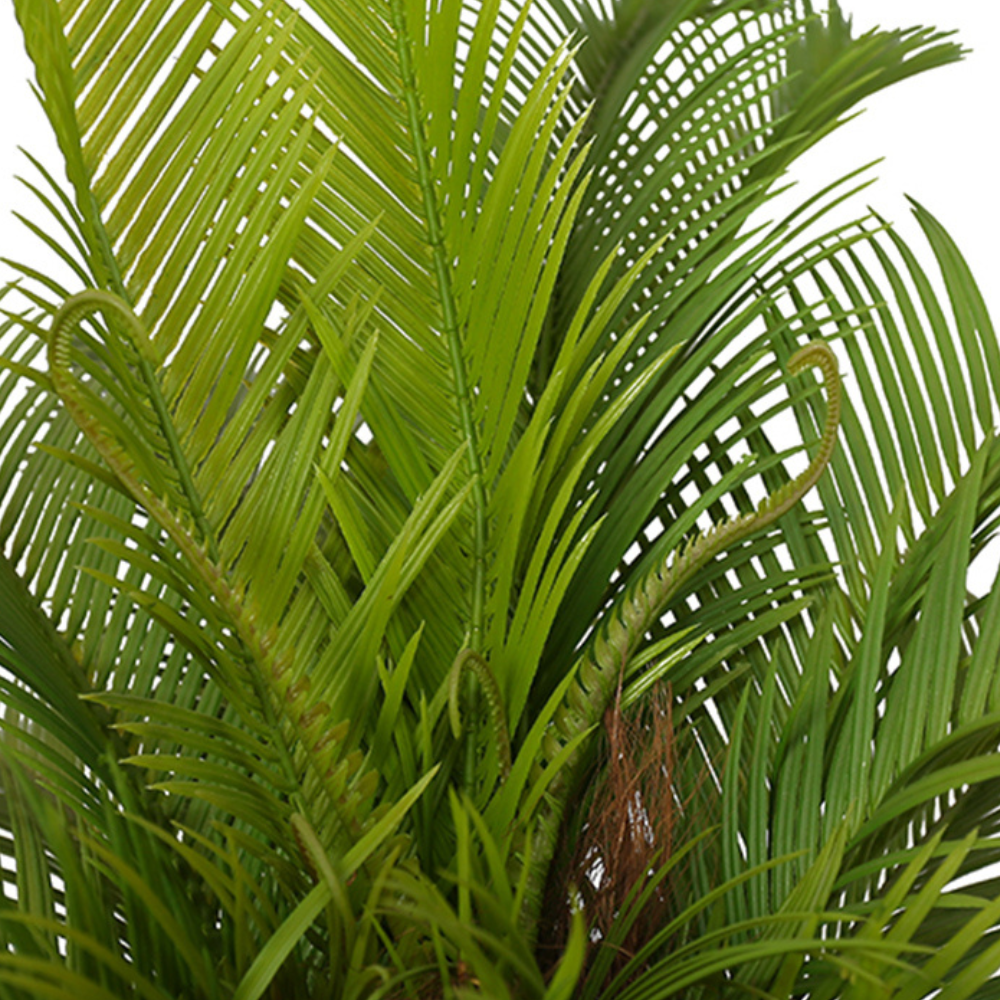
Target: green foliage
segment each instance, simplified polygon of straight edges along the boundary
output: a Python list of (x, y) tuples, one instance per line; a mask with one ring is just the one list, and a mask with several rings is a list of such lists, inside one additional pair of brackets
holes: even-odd
[(913, 203), (935, 273), (877, 216), (834, 227), (823, 216), (866, 184), (859, 170), (772, 223), (767, 211), (789, 165), (880, 88), (961, 57), (961, 48), (930, 28), (855, 34), (836, 2), (822, 15), (793, 0), (309, 0), (13, 0), (69, 186), (33, 160), (34, 233), (55, 256), (51, 273), (15, 264), (0, 326), (0, 999), (531, 998), (985, 998), (998, 994), (1000, 887), (987, 866), (1000, 859), (1000, 584), (972, 595), (968, 569), (993, 538), (1000, 513), (1000, 345), (962, 255), (930, 213)]

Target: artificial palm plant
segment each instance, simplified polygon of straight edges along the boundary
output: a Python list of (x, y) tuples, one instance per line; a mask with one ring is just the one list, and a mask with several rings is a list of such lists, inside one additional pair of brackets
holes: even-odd
[(961, 56), (960, 47), (928, 28), (854, 34), (836, 3), (820, 14), (792, 0), (309, 0), (14, 0), (42, 100), (64, 156), (67, 185), (35, 162), (27, 222), (69, 278), (23, 266), (4, 294), (0, 464), (1, 931), (0, 998), (517, 997), (986, 997), (998, 994), (1000, 890), (985, 867), (1000, 856), (994, 795), (1000, 790), (1000, 586), (979, 597), (967, 591), (968, 566), (992, 538), (1000, 499), (1000, 351), (981, 298), (955, 246), (929, 213), (914, 205), (939, 281), (877, 216), (831, 228), (824, 213), (867, 182), (845, 177), (772, 223), (767, 208), (790, 163), (879, 88)]

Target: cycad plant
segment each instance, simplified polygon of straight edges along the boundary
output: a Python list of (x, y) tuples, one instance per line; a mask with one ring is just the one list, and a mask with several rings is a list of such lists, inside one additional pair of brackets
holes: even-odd
[(1000, 515), (1000, 347), (974, 282), (948, 234), (916, 204), (933, 276), (892, 229), (874, 214), (835, 227), (824, 215), (867, 183), (865, 174), (838, 180), (785, 215), (769, 207), (789, 165), (881, 87), (960, 57), (961, 48), (929, 28), (855, 34), (842, 10), (774, 0), (14, 0), (41, 98), (63, 155), (67, 184), (34, 161), (25, 224), (54, 254), (51, 272), (17, 264), (3, 296), (0, 465), (0, 863), (0, 1000), (343, 998), (896, 998), (1000, 996), (1000, 889), (987, 866), (1000, 857), (1000, 586), (972, 594), (966, 580)]

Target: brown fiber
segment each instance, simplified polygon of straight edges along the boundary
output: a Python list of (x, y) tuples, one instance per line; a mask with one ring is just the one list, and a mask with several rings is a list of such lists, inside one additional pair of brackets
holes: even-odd
[[(622, 708), (620, 689), (604, 717), (605, 742), (592, 798), (570, 859), (551, 883), (546, 909), (553, 919), (540, 943), (542, 952), (563, 941), (568, 928), (567, 902), (574, 895), (591, 931), (590, 965), (623, 912), (630, 893), (664, 866), (693, 830), (692, 804), (701, 788), (681, 789), (679, 780), (692, 760), (678, 760), (678, 745), (673, 716), (673, 697), (669, 686), (659, 685), (636, 708)], [(617, 973), (644, 943), (671, 921), (686, 893), (685, 881), (691, 872), (683, 863), (665, 876), (638, 914), (624, 940), (614, 946), (618, 954), (611, 965), (610, 975)]]

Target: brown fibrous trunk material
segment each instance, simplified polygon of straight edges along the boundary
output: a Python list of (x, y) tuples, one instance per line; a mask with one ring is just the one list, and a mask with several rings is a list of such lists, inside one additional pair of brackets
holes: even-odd
[[(590, 931), (591, 958), (605, 945), (617, 920), (621, 917), (633, 889), (642, 892), (643, 884), (670, 861), (676, 849), (686, 840), (692, 826), (691, 803), (694, 796), (680, 787), (677, 735), (674, 724), (672, 691), (668, 685), (658, 685), (635, 708), (623, 709), (620, 688), (603, 721), (605, 745), (588, 811), (568, 860), (550, 884), (547, 912), (554, 918), (542, 936), (540, 949), (558, 954), (568, 929), (569, 905), (580, 906)], [(683, 895), (687, 867), (682, 864), (672, 869), (650, 895), (624, 939), (614, 946), (618, 952), (609, 974), (615, 975), (648, 940), (671, 920)]]

